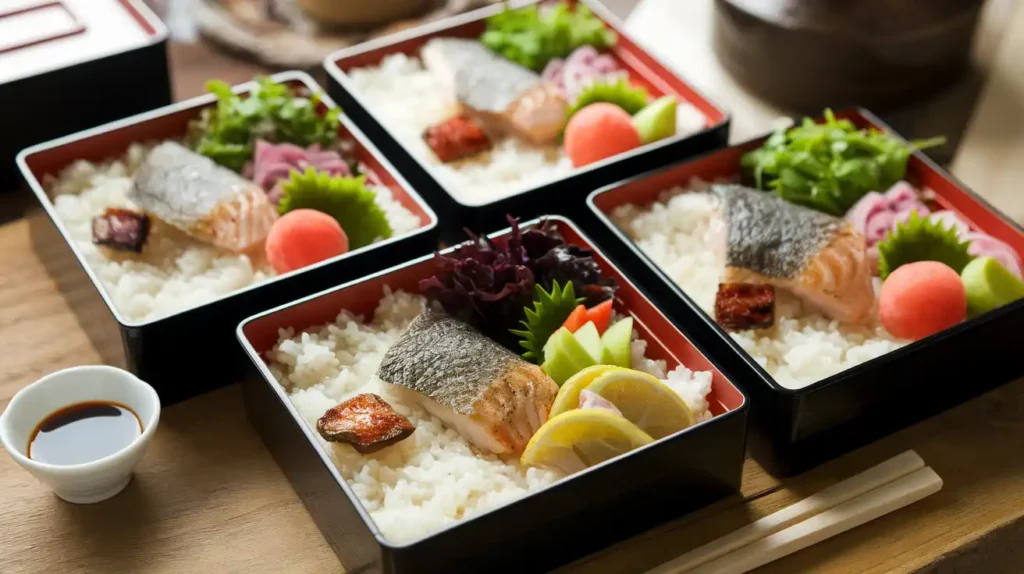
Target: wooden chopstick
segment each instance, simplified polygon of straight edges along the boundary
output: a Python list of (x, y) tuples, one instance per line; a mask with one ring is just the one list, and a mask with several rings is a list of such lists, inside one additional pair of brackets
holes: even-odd
[(805, 548), (870, 521), (929, 496), (941, 489), (942, 480), (929, 466), (901, 478), (753, 543), (690, 571), (689, 574), (744, 574), (780, 558)]
[(752, 523), (714, 541), (651, 569), (647, 574), (672, 574), (689, 571), (731, 552), (765, 538), (784, 529), (910, 474), (925, 467), (924, 462), (916, 452), (908, 450), (869, 469), (821, 491), (799, 502)]

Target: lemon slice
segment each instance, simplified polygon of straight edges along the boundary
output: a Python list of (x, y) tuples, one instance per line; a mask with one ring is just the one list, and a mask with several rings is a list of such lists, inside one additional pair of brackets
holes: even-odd
[(604, 373), (591, 382), (586, 388), (609, 401), (621, 412), (624, 417), (656, 440), (693, 425), (696, 421), (693, 412), (677, 393), (657, 378), (649, 374), (634, 370), (621, 369)]
[(577, 409), (563, 413), (548, 420), (531, 438), (521, 458), (523, 466), (539, 466), (558, 470), (570, 474), (584, 469), (653, 442), (652, 438), (626, 419), (605, 411), (590, 409)]
[(572, 376), (559, 388), (549, 413), (549, 418), (553, 418), (559, 414), (578, 408), (580, 394), (588, 385), (601, 375), (613, 370), (628, 370), (621, 367), (610, 365), (595, 365), (584, 369)]

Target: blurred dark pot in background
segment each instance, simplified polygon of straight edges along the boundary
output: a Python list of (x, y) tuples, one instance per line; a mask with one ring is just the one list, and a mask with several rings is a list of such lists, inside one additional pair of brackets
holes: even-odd
[(716, 0), (712, 38), (714, 50), (724, 68), (749, 91), (771, 103), (800, 113), (819, 113), (824, 106), (839, 108), (857, 104), (880, 110), (909, 103), (943, 89), (969, 69), (973, 43), (984, 0)]
[(323, 23), (338, 26), (376, 26), (415, 16), (429, 5), (429, 0), (295, 0), (299, 7), (310, 17)]

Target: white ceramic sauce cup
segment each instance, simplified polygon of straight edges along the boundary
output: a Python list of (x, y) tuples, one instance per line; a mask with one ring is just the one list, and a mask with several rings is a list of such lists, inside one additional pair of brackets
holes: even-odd
[[(156, 431), (161, 410), (158, 396), (153, 388), (130, 373), (114, 367), (98, 365), (68, 368), (46, 376), (20, 390), (12, 399), (0, 418), (0, 441), (15, 461), (40, 481), (52, 488), (56, 495), (65, 501), (81, 504), (100, 502), (116, 495), (129, 483), (132, 473)], [(112, 401), (129, 407), (137, 414), (142, 424), (142, 434), (126, 447), (115, 453), (91, 462), (72, 465), (57, 465), (31, 460), (27, 455), (29, 441), (34, 430), (47, 417), (56, 411), (71, 405), (88, 401)]]

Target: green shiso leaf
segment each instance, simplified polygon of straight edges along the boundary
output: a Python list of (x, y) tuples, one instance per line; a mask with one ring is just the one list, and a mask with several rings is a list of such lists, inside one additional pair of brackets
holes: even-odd
[(540, 284), (533, 285), (536, 292), (533, 309), (524, 308), (526, 318), (520, 322), (525, 329), (509, 329), (512, 334), (520, 337), (519, 345), (527, 350), (522, 356), (533, 363), (540, 364), (544, 361), (543, 348), (552, 334), (559, 329), (575, 308), (586, 299), (575, 297), (574, 287), (572, 281), (567, 281), (563, 289), (556, 279), (553, 283), (551, 292), (546, 292)]
[(252, 157), (255, 141), (261, 139), (274, 143), (290, 143), (304, 147), (316, 144), (327, 148), (337, 141), (340, 109), (332, 108), (322, 115), (317, 112), (321, 97), (318, 93), (308, 98), (294, 96), (289, 87), (265, 77), (258, 77), (256, 88), (245, 97), (232, 93), (230, 85), (216, 79), (207, 83), (207, 90), (218, 98), (216, 106), (204, 109), (199, 119), (191, 125), (193, 150), (226, 167), (239, 172)]
[(332, 176), (325, 172), (318, 172), (313, 168), (307, 168), (303, 174), (293, 169), (289, 178), (282, 186), (283, 195), (277, 210), (281, 215), (296, 209), (311, 209), (328, 214), (337, 220), (348, 237), (350, 249), (355, 249), (368, 245), (379, 238), (384, 239), (391, 236), (392, 230), (385, 213), (375, 202), (376, 193), (365, 186), (366, 176)]
[(632, 116), (644, 108), (648, 102), (648, 92), (641, 87), (635, 87), (631, 85), (624, 79), (621, 78), (613, 82), (604, 82), (598, 81), (590, 84), (583, 89), (570, 108), (567, 116), (570, 117), (587, 105), (599, 102), (605, 102), (613, 104), (621, 108)]
[(905, 177), (909, 158), (913, 148), (922, 149), (942, 145), (946, 139), (939, 137), (910, 143), (909, 148), (901, 139), (876, 129), (859, 129), (848, 119), (836, 119), (831, 109), (825, 109), (825, 122), (819, 124), (810, 118), (804, 118), (800, 125), (777, 131), (759, 148), (743, 155), (741, 165), (752, 177), (755, 186), (760, 189), (771, 190), (785, 200), (836, 216), (842, 216), (869, 191), (884, 191)]
[(577, 5), (574, 10), (563, 0), (554, 4), (541, 7), (534, 5), (513, 9), (506, 5), (506, 9), (488, 18), (486, 22), (486, 29), (479, 40), (487, 47), (511, 61), (538, 72), (542, 70), (552, 59), (565, 57), (580, 46), (589, 45), (601, 50), (614, 46), (618, 36), (611, 30), (584, 5)]
[(907, 221), (898, 224), (894, 231), (890, 230), (882, 241), (878, 243), (880, 277), (884, 280), (897, 268), (906, 264), (919, 261), (937, 261), (947, 265), (959, 274), (974, 257), (968, 253), (969, 242), (961, 241), (954, 226), (944, 227), (941, 222), (920, 217), (915, 210)]

